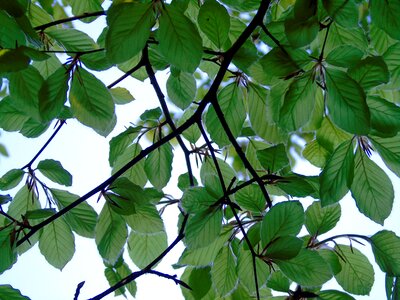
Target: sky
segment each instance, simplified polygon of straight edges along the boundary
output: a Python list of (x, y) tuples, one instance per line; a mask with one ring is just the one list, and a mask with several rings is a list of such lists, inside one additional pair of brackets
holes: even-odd
[[(108, 140), (116, 135), (132, 122), (146, 109), (158, 106), (156, 97), (148, 81), (141, 83), (129, 77), (119, 85), (129, 89), (136, 100), (126, 106), (117, 106), (118, 123), (115, 129), (107, 139), (99, 136), (91, 129), (80, 124), (75, 120), (69, 120), (43, 154), (37, 161), (48, 158), (61, 161), (62, 165), (74, 176), (71, 192), (82, 195), (96, 186), (110, 176), (110, 168), (108, 164)], [(31, 250), (19, 257), (14, 267), (0, 276), (0, 284), (10, 284), (34, 300), (72, 300), (78, 282), (85, 281), (79, 299), (86, 299), (94, 296), (108, 288), (108, 284), (104, 276), (104, 267), (93, 240), (75, 236), (76, 250), (74, 257), (61, 272), (49, 265), (39, 251), (37, 245)], [(44, 135), (37, 139), (27, 139), (15, 133), (1, 132), (0, 143), (5, 144), (10, 154), (9, 158), (0, 157), (0, 176), (12, 168), (20, 168), (32, 158), (52, 133), (50, 128)], [(357, 233), (371, 235), (383, 228), (359, 213), (352, 199), (347, 195), (342, 201), (342, 217), (337, 228), (322, 236), (321, 238), (343, 233)], [(138, 291), (136, 299), (182, 299), (179, 287), (169, 280), (151, 275), (145, 275), (137, 280)], [(385, 222), (385, 229), (393, 230), (400, 236), (400, 198), (400, 180), (392, 173), (385, 168), (378, 158), (373, 158), (388, 172), (395, 188), (395, 202), (391, 216)], [(177, 209), (170, 206), (165, 212), (164, 219), (170, 243), (177, 236)], [(182, 154), (176, 148), (174, 152), (173, 177), (165, 192), (177, 195), (176, 176), (187, 171), (179, 160)], [(162, 272), (180, 275), (181, 271), (172, 269), (170, 265), (177, 261), (183, 248), (181, 244), (171, 252), (156, 269)], [(356, 299), (383, 299), (384, 275), (374, 263), (376, 283), (370, 297), (356, 297)], [(304, 174), (318, 174), (319, 170), (303, 162), (297, 166), (297, 172)], [(96, 37), (102, 28), (95, 22), (84, 27)], [(106, 85), (122, 74), (116, 71), (112, 76), (98, 75)], [(97, 203), (97, 197), (93, 197), (87, 201), (99, 212), (103, 204), (103, 200)], [(361, 247), (357, 245), (373, 262), (372, 253), (369, 246)], [(163, 88), (168, 73), (157, 74)], [(334, 281), (325, 287), (336, 288)], [(103, 299), (115, 299), (112, 295)], [(137, 270), (131, 263), (131, 270)], [(131, 261), (126, 254), (126, 262)], [(339, 242), (348, 243), (344, 239)], [(78, 23), (80, 28), (82, 23)]]

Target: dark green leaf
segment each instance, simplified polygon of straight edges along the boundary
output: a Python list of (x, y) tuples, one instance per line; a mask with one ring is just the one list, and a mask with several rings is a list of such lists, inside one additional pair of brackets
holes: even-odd
[[(0, 254), (0, 274), (7, 270), (11, 268), (13, 264), (17, 261), (17, 256), (16, 245), (12, 241), (12, 237), (15, 233), (15, 227), (12, 225), (4, 228), (0, 231), (0, 245), (1, 249)], [(0, 298), (5, 300), (9, 298), (2, 298), (2, 287), (0, 284)]]
[(2, 284), (1, 286), (0, 284), (0, 299), (3, 300), (29, 300), (31, 299), (27, 297), (21, 294), (21, 293), (18, 289), (14, 289), (11, 285), (6, 284)]
[(24, 216), (28, 219), (44, 219), (49, 217), (55, 214), (56, 212), (57, 211), (53, 208), (47, 208), (45, 209), (40, 209), (27, 211), (26, 215)]
[(367, 99), (367, 103), (369, 107), (371, 115), (371, 134), (372, 134), (384, 137), (387, 136), (392, 136), (396, 135), (399, 130), (400, 132), (400, 108), (396, 105), (381, 98), (377, 96), (368, 96)]
[(166, 84), (167, 92), (168, 96), (175, 105), (184, 110), (191, 104), (195, 97), (196, 93), (196, 82), (193, 74), (178, 71), (177, 74), (171, 73), (168, 79)]
[(143, 113), (140, 115), (140, 119), (144, 121), (153, 120), (159, 120), (159, 119), (162, 115), (162, 113), (161, 108), (157, 107), (157, 108), (147, 110)]
[(355, 65), (360, 61), (364, 54), (361, 50), (353, 46), (349, 45), (342, 45), (335, 48), (327, 55), (326, 60), (327, 63), (337, 66), (347, 68), (351, 67)]
[[(187, 189), (191, 187), (190, 182), (190, 177), (189, 173), (186, 173), (179, 175), (178, 179), (178, 183), (177, 185), (179, 189), (183, 192)], [(193, 183), (195, 187), (196, 185), (197, 187), (198, 183), (195, 177), (193, 177)]]
[(339, 24), (344, 27), (354, 27), (358, 26), (358, 21), (359, 11), (357, 6), (354, 0), (324, 0), (323, 3), (325, 8), (329, 14), (332, 19)]
[(49, 179), (56, 183), (67, 186), (71, 186), (72, 184), (72, 176), (68, 171), (64, 169), (60, 162), (55, 160), (50, 159), (46, 159), (39, 162), (37, 169), (45, 176)]
[(339, 220), (341, 216), (341, 207), (339, 204), (335, 204), (323, 207), (322, 208), (321, 203), (316, 201), (311, 205), (307, 208), (305, 216), (305, 225), (310, 235), (318, 235), (323, 234), (334, 228)]
[(375, 258), (375, 260), (383, 272), (390, 276), (399, 277), (400, 273), (400, 239), (393, 231), (382, 230), (375, 234), (371, 238), (371, 244), (372, 248)]
[(400, 57), (399, 59), (400, 51), (400, 43), (396, 43), (388, 48), (386, 52), (385, 52), (383, 56), (384, 60), (387, 65), (390, 72), (391, 77), (390, 78), (390, 85), (394, 88), (398, 89), (400, 82)]
[(17, 186), (21, 181), (25, 173), (23, 170), (19, 169), (12, 169), (3, 175), (0, 179), (0, 189), (3, 190), (8, 190), (13, 188)]
[(18, 49), (0, 49), (0, 72), (2, 73), (13, 72), (17, 72), (27, 68), (28, 67), (30, 62), (30, 58), (17, 48)]
[(139, 134), (141, 129), (140, 127), (128, 127), (125, 131), (114, 137), (110, 140), (109, 161), (111, 167), (113, 166), (116, 160), (119, 156), (123, 154), (126, 149), (133, 141)]
[(270, 242), (270, 244), (267, 248), (264, 255), (268, 258), (275, 260), (288, 260), (293, 258), (298, 255), (303, 245), (303, 241), (297, 237), (291, 236), (278, 236), (277, 238)]
[(191, 293), (194, 297), (194, 299), (203, 299), (203, 298), (209, 291), (212, 285), (210, 270), (210, 267), (204, 267), (206, 268), (201, 268), (193, 269), (191, 270), (189, 278), (188, 283), (191, 288)]
[(356, 300), (352, 296), (346, 293), (340, 291), (332, 290), (325, 290), (318, 293), (318, 300)]
[(8, 194), (6, 195), (0, 195), (0, 205), (6, 204), (7, 203), (11, 201), (12, 201), (12, 197)]
[(288, 278), (284, 275), (283, 274), (280, 270), (275, 270), (277, 271), (272, 272), (267, 282), (267, 287), (268, 287), (276, 291), (284, 292), (288, 292), (290, 287), (290, 283)]
[(264, 169), (268, 171), (268, 173), (275, 173), (279, 171), (283, 168), (289, 165), (289, 161), (287, 157), (286, 150), (284, 144), (278, 144), (278, 145), (257, 151), (257, 157)]
[(305, 46), (313, 41), (316, 37), (320, 29), (317, 17), (312, 17), (308, 19), (300, 19), (296, 18), (292, 19), (288, 19), (285, 23), (285, 32), (288, 39), (291, 45), (296, 48)]
[(384, 0), (386, 1), (373, 0), (370, 4), (370, 8), (372, 20), (376, 25), (384, 30), (392, 37), (400, 41), (400, 20), (398, 17), (400, 14), (400, 3), (395, 0)]
[(400, 135), (396, 135), (396, 136), (388, 138), (370, 137), (372, 143), (382, 158), (387, 167), (392, 171), (398, 176), (400, 177)]
[(369, 90), (373, 87), (389, 82), (390, 75), (389, 72), (388, 67), (382, 58), (378, 56), (370, 56), (360, 61), (356, 65), (351, 67), (348, 71), (349, 76), (359, 83), (365, 90)]
[(206, 210), (215, 203), (217, 199), (216, 199), (211, 195), (208, 192), (204, 187), (193, 187), (185, 190), (181, 200), (182, 207), (186, 212), (191, 213), (198, 213)]

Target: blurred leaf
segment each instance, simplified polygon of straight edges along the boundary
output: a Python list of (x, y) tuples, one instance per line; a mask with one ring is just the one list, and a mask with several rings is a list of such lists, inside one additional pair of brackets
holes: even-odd
[(370, 8), (371, 16), (372, 20), (376, 25), (384, 30), (392, 37), (400, 41), (400, 34), (399, 30), (400, 26), (400, 21), (398, 17), (400, 13), (400, 3), (395, 0), (391, 0), (379, 1), (375, 0), (371, 1)]

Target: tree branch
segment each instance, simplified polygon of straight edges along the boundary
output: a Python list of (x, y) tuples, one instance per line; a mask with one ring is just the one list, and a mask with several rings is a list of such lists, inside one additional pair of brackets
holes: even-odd
[(73, 21), (91, 17), (106, 15), (106, 11), (96, 11), (98, 12), (85, 13), (81, 15), (70, 17), (54, 21), (44, 24), (34, 27), (35, 30), (42, 31), (50, 27), (61, 24)]

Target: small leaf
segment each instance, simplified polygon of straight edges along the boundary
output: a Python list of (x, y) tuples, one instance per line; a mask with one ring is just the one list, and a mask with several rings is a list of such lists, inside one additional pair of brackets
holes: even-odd
[(110, 92), (115, 104), (123, 105), (131, 102), (136, 99), (131, 95), (131, 94), (128, 89), (121, 87), (117, 87), (110, 89)]
[[(12, 224), (8, 226), (3, 228), (0, 232), (0, 245), (1, 249), (0, 254), (0, 274), (9, 269), (10, 269), (17, 260), (17, 255), (16, 246), (12, 238), (15, 233), (15, 228)], [(1, 285), (0, 286), (0, 298), (5, 300), (10, 298), (2, 298)]]
[(356, 154), (355, 160), (354, 179), (351, 188), (352, 195), (356, 202), (357, 206), (361, 213), (362, 213), (372, 220), (382, 225), (383, 225), (384, 221), (391, 213), (394, 199), (394, 192), (391, 180), (387, 175), (377, 164), (367, 157), (367, 155), (359, 148)]
[(2, 117), (0, 119), (0, 127), (6, 131), (17, 131), (22, 129), (24, 124), (30, 118), (23, 112), (18, 110), (10, 96), (5, 96), (0, 102), (0, 113)]
[(239, 190), (235, 195), (235, 199), (236, 201), (243, 210), (247, 210), (258, 213), (262, 213), (265, 209), (266, 201), (258, 185), (256, 184), (251, 184)]
[[(190, 182), (190, 177), (189, 173), (185, 173), (180, 175), (179, 175), (178, 179), (178, 183), (177, 185), (179, 189), (183, 192), (185, 192), (185, 190), (191, 187)], [(198, 183), (195, 177), (193, 177), (193, 183), (195, 187), (196, 185), (197, 187)], [(182, 202), (181, 203), (182, 205)]]
[(327, 116), (322, 120), (321, 127), (317, 131), (316, 137), (319, 144), (325, 148), (330, 153), (334, 151), (340, 144), (352, 138), (352, 135), (351, 135), (337, 127), (332, 122)]
[[(124, 262), (121, 266), (117, 267), (116, 271), (118, 276), (119, 275), (121, 278), (125, 278), (131, 274), (132, 274), (132, 272), (126, 263)], [(137, 296), (136, 295), (137, 290), (137, 286), (135, 281), (132, 281), (124, 285), (131, 295), (133, 297)]]
[(19, 169), (12, 169), (3, 175), (0, 179), (0, 189), (3, 190), (8, 190), (13, 188), (17, 186), (21, 181), (25, 173), (23, 170)]
[(323, 207), (322, 208), (321, 203), (316, 201), (311, 205), (307, 208), (305, 215), (305, 225), (310, 235), (320, 235), (325, 233), (334, 228), (339, 220), (341, 216), (341, 207), (339, 204), (335, 204)]
[(208, 266), (204, 268), (199, 268), (191, 269), (190, 275), (189, 278), (188, 283), (191, 288), (191, 294), (193, 295), (194, 299), (201, 299), (208, 294), (209, 291), (212, 285), (211, 277), (210, 272), (210, 267)]
[(318, 300), (356, 300), (352, 296), (346, 293), (340, 291), (334, 290), (325, 290), (318, 293)]
[(154, 205), (149, 204), (147, 205), (142, 205), (138, 206), (135, 213), (128, 216), (124, 216), (127, 223), (135, 232), (139, 233), (148, 234), (153, 234), (165, 231), (164, 230), (164, 225), (163, 220), (160, 215), (157, 209)]
[(279, 171), (283, 168), (289, 165), (289, 161), (287, 157), (286, 150), (284, 144), (278, 144), (278, 145), (257, 151), (257, 157), (264, 169), (271, 173), (275, 173)]
[(123, 154), (126, 149), (134, 140), (139, 134), (142, 128), (138, 127), (128, 127), (125, 131), (114, 137), (110, 140), (109, 145), (110, 143), (109, 158), (109, 163), (111, 167), (113, 166), (116, 160), (119, 156)]
[(67, 186), (71, 186), (72, 184), (72, 176), (68, 171), (64, 169), (60, 162), (55, 160), (50, 159), (46, 159), (39, 162), (37, 169), (45, 176), (49, 179), (56, 183)]
[(372, 248), (375, 258), (375, 260), (383, 272), (387, 273), (387, 275), (396, 277), (400, 277), (400, 238), (392, 231), (383, 230), (378, 232), (371, 237), (371, 244)]
[(284, 275), (283, 274), (280, 270), (275, 270), (277, 271), (272, 272), (267, 282), (267, 287), (268, 287), (276, 291), (285, 292), (289, 291), (290, 287), (290, 283), (288, 278)]
[(26, 215), (24, 216), (28, 219), (44, 219), (49, 217), (55, 214), (56, 212), (57, 211), (53, 208), (48, 208), (46, 209), (40, 209), (27, 211)]
[(183, 209), (188, 213), (198, 213), (206, 210), (215, 203), (217, 199), (216, 199), (211, 195), (208, 192), (204, 187), (192, 187), (185, 190), (181, 200), (181, 204)]
[(311, 163), (317, 167), (321, 168), (325, 166), (330, 154), (327, 149), (326, 149), (320, 144), (319, 144), (317, 140), (312, 140), (311, 142), (307, 143), (302, 153), (303, 157), (309, 161)]
[[(100, 0), (69, 0), (70, 5), (71, 3), (72, 13), (74, 16), (84, 14), (90, 12), (94, 12), (101, 11), (102, 9), (101, 5), (102, 1)], [(84, 22), (89, 23), (95, 20), (97, 18), (95, 17), (92, 17), (88, 18), (84, 18), (80, 20)]]
[(191, 104), (195, 97), (196, 93), (196, 82), (193, 74), (185, 72), (178, 71), (175, 75), (173, 71), (168, 78), (166, 85), (167, 91), (168, 96), (175, 105), (184, 110)]
[(5, 195), (1, 195), (0, 193), (0, 205), (6, 204), (7, 203), (11, 201), (12, 201), (12, 197), (9, 194)]
[(4, 300), (8, 299), (9, 300), (29, 300), (31, 299), (26, 296), (22, 295), (20, 291), (18, 289), (14, 289), (11, 285), (4, 284), (0, 285), (0, 299)]
[(372, 88), (381, 84), (388, 83), (390, 78), (388, 67), (384, 61), (382, 57), (376, 56), (371, 56), (362, 60), (354, 66), (349, 69), (348, 72), (349, 76), (359, 83), (366, 91)]
[(61, 270), (62, 270), (67, 263), (71, 260), (73, 256), (75, 251), (75, 247), (74, 236), (68, 224), (62, 218), (58, 218), (46, 226), (42, 229), (42, 233), (39, 239), (39, 249), (42, 254), (51, 265)]
[(148, 178), (152, 185), (159, 190), (163, 189), (169, 181), (171, 177), (173, 156), (173, 148), (168, 142), (149, 154), (146, 158), (144, 168)]
[(166, 7), (162, 12), (159, 21), (159, 29), (158, 33), (159, 47), (160, 51), (171, 64), (183, 71), (193, 73), (199, 64), (202, 57), (202, 41), (197, 29), (191, 21), (180, 11), (169, 7)]
[(303, 245), (303, 241), (297, 237), (291, 236), (279, 236), (270, 243), (266, 250), (264, 255), (269, 258), (275, 260), (288, 260), (293, 258), (298, 255)]

